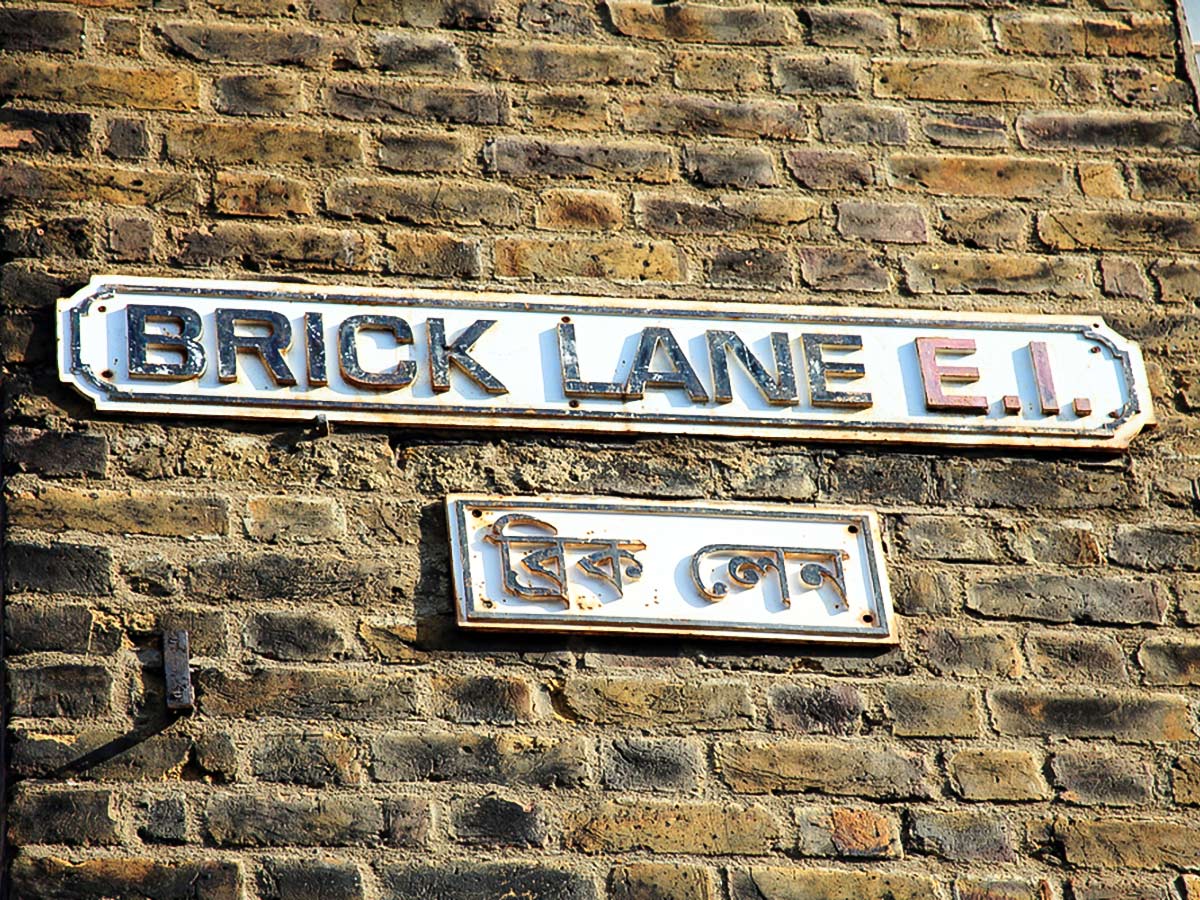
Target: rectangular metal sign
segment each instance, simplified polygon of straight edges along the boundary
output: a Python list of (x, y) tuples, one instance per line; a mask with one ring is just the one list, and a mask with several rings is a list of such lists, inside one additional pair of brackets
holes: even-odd
[(708, 502), (669, 502), (590, 497), (502, 497), (451, 495), (447, 501), (458, 623), (466, 628), (666, 634), (781, 641), (894, 643), (896, 636), (877, 518), (870, 510)]
[(1036, 316), (641, 300), (102, 276), (58, 305), (60, 375), (105, 410), (176, 415), (314, 418), (364, 423), (734, 435), (770, 438), (891, 441), (1120, 449), (1154, 417), (1140, 350), (1093, 316)]

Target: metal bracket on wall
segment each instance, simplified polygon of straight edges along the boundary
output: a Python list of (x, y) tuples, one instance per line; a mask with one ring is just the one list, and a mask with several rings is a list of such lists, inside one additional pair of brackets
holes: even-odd
[(195, 696), (191, 678), (189, 654), (189, 638), (187, 630), (164, 630), (163, 635), (163, 662), (166, 692), (166, 707), (171, 712), (191, 712), (194, 708)]

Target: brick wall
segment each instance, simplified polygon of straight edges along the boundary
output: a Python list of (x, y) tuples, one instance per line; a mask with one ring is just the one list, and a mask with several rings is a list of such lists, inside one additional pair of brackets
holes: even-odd
[[(1197, 411), (1200, 407), (1200, 137), (1174, 9), (1165, 0), (719, 5), (553, 0), (15, 0), (0, 11), (0, 175), (7, 529), (5, 635), (13, 897), (67, 898), (703, 900), (1086, 900), (1200, 898), (1200, 614)], [(51, 303), (99, 271), (559, 291), (590, 294), (1101, 314), (1146, 349), (1162, 426), (1116, 458), (707, 440), (588, 439), (346, 427), (325, 438), (295, 427), (98, 415), (55, 379)], [(441, 498), (453, 489), (872, 504), (884, 514), (902, 644), (885, 653), (656, 640), (467, 637), (453, 628)], [(194, 716), (165, 716), (158, 630), (190, 630), (199, 700)]]

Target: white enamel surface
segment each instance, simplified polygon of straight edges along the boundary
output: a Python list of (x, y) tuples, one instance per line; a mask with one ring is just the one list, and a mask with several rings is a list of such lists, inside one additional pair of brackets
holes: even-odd
[[(60, 374), (105, 409), (183, 415), (311, 418), (323, 413), (333, 420), (468, 426), (705, 433), (772, 437), (930, 441), (955, 444), (996, 443), (1119, 447), (1153, 418), (1143, 365), (1137, 348), (1114, 334), (1097, 317), (1027, 317), (851, 309), (615, 300), (592, 298), (309, 287), (266, 283), (135, 279), (96, 280), (85, 291), (59, 304)], [(566, 315), (575, 327), (582, 380), (623, 382), (643, 327), (669, 327), (711, 397), (713, 384), (705, 338), (706, 330), (732, 330), (774, 373), (769, 334), (788, 334), (800, 390), (796, 404), (770, 406), (736, 360), (730, 357), (733, 403), (692, 402), (682, 390), (648, 387), (644, 399), (579, 399), (573, 408), (564, 394), (556, 328)], [(201, 315), (208, 366), (201, 378), (179, 382), (131, 378), (126, 361), (125, 306), (129, 303), (187, 306)], [(253, 354), (239, 353), (237, 381), (219, 384), (216, 370), (215, 309), (222, 307), (278, 311), (291, 321), (294, 337), (286, 358), (299, 383), (288, 388), (275, 384)], [(409, 388), (379, 391), (347, 384), (337, 370), (336, 327), (345, 317), (363, 313), (398, 315), (411, 325), (415, 341), (404, 348), (378, 332), (361, 332), (357, 343), (364, 369), (385, 371), (404, 358), (417, 362), (417, 379)], [(919, 337), (974, 339), (975, 354), (941, 354), (940, 364), (977, 367), (977, 383), (945, 385), (946, 394), (983, 394), (991, 404), (988, 414), (927, 411), (914, 341)], [(451, 391), (434, 394), (429, 383), (426, 319), (444, 318), (448, 341), (479, 318), (497, 321), (476, 343), (471, 355), (509, 388), (505, 395), (488, 395), (457, 369), (450, 369)], [(811, 405), (800, 334), (854, 334), (862, 340), (862, 351), (825, 350), (827, 362), (861, 363), (867, 371), (863, 379), (830, 379), (831, 390), (870, 391), (874, 404), (868, 409), (820, 408)], [(320, 388), (306, 383), (303, 313), (324, 314), (329, 384)], [(1041, 413), (1028, 346), (1033, 341), (1046, 342), (1061, 413)], [(80, 320), (81, 364), (130, 397), (113, 399), (72, 370), (70, 310), (96, 295)], [(1141, 410), (1113, 429), (1110, 414), (1133, 396)], [(1020, 415), (1006, 415), (1001, 404), (1005, 394), (1021, 397)], [(1079, 418), (1071, 407), (1076, 396), (1089, 399), (1093, 413)], [(327, 295), (349, 293), (355, 302), (330, 302)], [(1129, 355), (1131, 380), (1114, 350)], [(173, 361), (172, 354), (151, 350), (151, 360)], [(652, 368), (666, 370), (661, 353)]]
[[(455, 494), (447, 500), (459, 620), (465, 627), (626, 632), (660, 632), (782, 640), (863, 641), (886, 644), (893, 636), (891, 605), (876, 519), (866, 510), (695, 502), (683, 503), (583, 497), (505, 498)], [(577, 548), (566, 553), (570, 607), (557, 600), (533, 601), (514, 596), (504, 588), (502, 558), (497, 545), (484, 539), (499, 516), (525, 513), (556, 528), (560, 537), (602, 541), (617, 538), (646, 544), (634, 554), (643, 567), (641, 578), (625, 581), (621, 594), (605, 580), (586, 574), (576, 563), (590, 550)], [(787, 560), (785, 567), (791, 594), (791, 607), (784, 607), (776, 574), (768, 570), (756, 585), (733, 584), (726, 569), (732, 553), (706, 558), (699, 570), (706, 587), (720, 579), (730, 585), (729, 593), (717, 602), (705, 598), (692, 579), (690, 562), (696, 551), (711, 544), (731, 544), (746, 548), (746, 555), (757, 556), (756, 549), (773, 547), (827, 550), (842, 555), (846, 599), (826, 583), (814, 589), (800, 582), (801, 560)], [(518, 565), (529, 547), (513, 550), (513, 566), (523, 584), (547, 584)], [(544, 535), (535, 528), (509, 527), (505, 534)]]

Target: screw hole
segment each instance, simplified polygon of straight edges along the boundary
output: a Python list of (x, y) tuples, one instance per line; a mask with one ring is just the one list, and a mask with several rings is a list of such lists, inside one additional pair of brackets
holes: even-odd
[(482, 517), (482, 511), (478, 509), (472, 509), (472, 516), (476, 518)]
[(106, 378), (113, 378), (114, 374), (112, 370), (106, 369), (101, 372), (101, 377)]
[(103, 305), (101, 305), (97, 307), (97, 311), (102, 313), (107, 311), (107, 307)]
[(580, 407), (580, 401), (577, 399), (570, 399), (569, 404), (570, 408), (576, 409)]
[(870, 613), (864, 613), (862, 616), (862, 621), (866, 624), (870, 624), (874, 622), (874, 616)]
[(565, 315), (561, 317), (561, 321), (564, 323), (570, 323), (571, 321), (570, 317)]
[(848, 532), (852, 534), (856, 534), (860, 531), (857, 525), (849, 525), (848, 528)]
[(1094, 354), (1097, 354), (1101, 352), (1101, 348), (1097, 346), (1092, 346), (1094, 347), (1090, 348), (1090, 352)]

